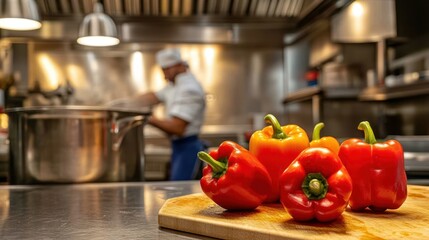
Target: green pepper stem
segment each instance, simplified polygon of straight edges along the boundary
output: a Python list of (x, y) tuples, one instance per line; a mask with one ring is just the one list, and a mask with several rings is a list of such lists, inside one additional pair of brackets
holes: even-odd
[(365, 142), (369, 144), (375, 144), (377, 141), (375, 137), (374, 133), (371, 127), (369, 122), (367, 121), (363, 121), (358, 125), (358, 129), (361, 130), (363, 130), (365, 135)]
[(323, 187), (321, 181), (317, 179), (312, 179), (309, 183), (309, 189), (310, 193), (316, 196), (318, 196), (322, 193), (323, 189)]
[(324, 124), (325, 123), (321, 122), (317, 124), (316, 124), (313, 131), (312, 140), (319, 140), (320, 138), (320, 134), (321, 130), (324, 126)]
[(219, 174), (225, 172), (226, 170), (226, 164), (222, 162), (218, 161), (217, 161), (207, 153), (203, 151), (199, 151), (197, 155), (200, 160), (205, 162), (209, 165), (210, 165), (213, 170), (213, 171), (215, 174)]
[(303, 192), (309, 200), (316, 200), (323, 199), (326, 195), (328, 191), (329, 186), (325, 177), (320, 173), (308, 173), (304, 180), (303, 181), (301, 186)]
[(264, 117), (265, 122), (269, 124), (273, 127), (273, 133), (272, 138), (277, 139), (284, 139), (288, 137), (283, 131), (278, 121), (272, 114), (269, 114)]

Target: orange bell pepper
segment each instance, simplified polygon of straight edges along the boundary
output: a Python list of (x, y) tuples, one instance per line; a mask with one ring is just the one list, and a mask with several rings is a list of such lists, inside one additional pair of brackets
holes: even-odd
[(273, 202), (278, 202), (280, 197), (279, 180), (280, 177), (283, 172), (298, 155), (305, 149), (309, 147), (309, 140), (305, 131), (297, 125), (290, 124), (281, 127), (277, 119), (272, 114), (267, 114), (264, 119), (271, 126), (266, 126), (261, 130), (255, 131), (252, 135), (249, 142), (249, 151), (264, 165), (271, 177), (272, 183), (270, 194), (264, 202), (266, 203)]
[(320, 138), (320, 132), (323, 127), (324, 127), (324, 122), (319, 122), (321, 123), (316, 124), (313, 131), (312, 140), (310, 143), (310, 147), (322, 147), (326, 148), (330, 150), (337, 155), (339, 151), (340, 145), (337, 139), (333, 137), (329, 136), (327, 136)]

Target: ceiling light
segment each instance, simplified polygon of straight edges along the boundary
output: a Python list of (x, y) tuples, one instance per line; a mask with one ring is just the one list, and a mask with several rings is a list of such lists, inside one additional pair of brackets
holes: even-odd
[(360, 2), (356, 1), (357, 2), (353, 2), (351, 6), (351, 12), (352, 16), (359, 17), (361, 17), (364, 13), (364, 8), (362, 4)]
[(21, 31), (26, 30), (32, 30), (39, 29), (42, 25), (40, 21), (40, 15), (36, 4), (34, 0), (0, 0), (0, 28), (10, 30), (17, 30)]
[(78, 43), (82, 45), (91, 46), (103, 47), (104, 46), (111, 46), (119, 44), (120, 41), (118, 37), (117, 30), (116, 26), (112, 18), (103, 12), (103, 5), (100, 3), (94, 3), (94, 12), (85, 16), (80, 26), (79, 31), (79, 37), (77, 40)]

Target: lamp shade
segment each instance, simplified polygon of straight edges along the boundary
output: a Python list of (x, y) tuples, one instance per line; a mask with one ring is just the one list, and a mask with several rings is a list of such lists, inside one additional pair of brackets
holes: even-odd
[(34, 0), (0, 0), (0, 28), (11, 30), (32, 30), (37, 29), (41, 27), (40, 16), (37, 6)]
[(95, 3), (94, 8), (94, 12), (85, 16), (80, 26), (79, 31), (79, 37), (77, 40), (78, 44), (89, 46), (110, 46), (119, 44), (120, 40), (119, 40), (116, 26), (113, 20), (107, 14), (103, 13), (103, 7), (101, 3)]

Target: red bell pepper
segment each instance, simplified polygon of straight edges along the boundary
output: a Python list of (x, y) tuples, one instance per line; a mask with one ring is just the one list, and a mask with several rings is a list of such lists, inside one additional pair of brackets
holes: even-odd
[(261, 130), (253, 132), (249, 142), (249, 150), (266, 168), (271, 176), (272, 182), (271, 193), (265, 202), (279, 202), (279, 180), (280, 176), (289, 165), (301, 152), (303, 150), (309, 147), (309, 140), (305, 131), (297, 125), (290, 124), (281, 127), (277, 119), (273, 115), (269, 114), (264, 117), (266, 122), (270, 124), (270, 126), (265, 127)]
[(271, 184), (271, 179), (266, 169), (248, 150), (238, 144), (231, 141), (226, 141), (221, 143), (218, 149), (210, 152), (210, 155), (202, 151), (197, 154), (200, 159), (208, 164), (203, 170), (203, 176), (200, 181), (203, 192), (217, 204), (223, 208), (230, 210), (250, 210), (257, 207), (267, 198)]
[(340, 216), (347, 206), (352, 190), (352, 181), (346, 169), (337, 155), (326, 148), (316, 147), (318, 148), (308, 148), (299, 155), (284, 172), (280, 179), (280, 200), (283, 206), (294, 219), (300, 221), (306, 221), (314, 218), (322, 222), (332, 221)]
[(359, 211), (368, 207), (375, 211), (384, 211), (387, 209), (396, 209), (400, 207), (406, 199), (407, 195), (407, 179), (404, 167), (404, 154), (401, 144), (395, 140), (389, 140), (378, 144), (375, 137), (369, 122), (364, 121), (359, 124), (358, 129), (364, 131), (365, 136), (365, 140), (353, 138), (345, 141), (341, 144), (339, 154), (340, 158), (350, 174), (353, 181), (353, 192), (350, 201), (350, 206), (352, 210)]

